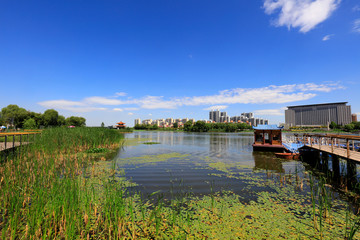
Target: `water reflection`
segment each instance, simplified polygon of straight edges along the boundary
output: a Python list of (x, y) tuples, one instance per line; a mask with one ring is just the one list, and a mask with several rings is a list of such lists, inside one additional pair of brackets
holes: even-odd
[[(353, 189), (358, 188), (359, 182), (357, 175), (357, 165), (347, 164), (346, 161), (329, 156), (321, 155), (316, 152), (303, 157), (303, 161), (286, 161), (276, 158), (273, 153), (257, 152), (252, 151), (253, 133), (199, 133), (148, 131), (136, 132), (126, 135), (130, 139), (137, 139), (141, 142), (151, 141), (161, 143), (154, 145), (146, 145), (142, 144), (127, 146), (118, 155), (119, 166), (125, 170), (126, 177), (131, 179), (139, 185), (136, 189), (146, 193), (151, 193), (159, 190), (164, 192), (175, 191), (190, 191), (196, 194), (207, 194), (212, 191), (230, 190), (243, 195), (248, 194), (246, 188), (247, 182), (236, 177), (236, 174), (246, 174), (247, 178), (261, 174), (265, 178), (269, 171), (273, 173), (294, 173), (298, 174), (304, 176), (304, 171), (313, 172), (317, 177), (324, 176), (328, 179), (330, 184), (339, 188)], [(162, 155), (177, 153), (183, 157), (171, 157), (162, 161), (146, 160), (158, 155)], [(122, 159), (128, 159), (127, 164), (120, 164)], [(135, 159), (144, 158), (139, 165)], [(143, 157), (148, 155), (154, 156), (150, 158)]]

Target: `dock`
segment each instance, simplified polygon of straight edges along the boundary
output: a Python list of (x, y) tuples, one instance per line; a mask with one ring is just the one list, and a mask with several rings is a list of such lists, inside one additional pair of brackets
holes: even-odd
[(360, 136), (348, 135), (344, 135), (328, 134), (324, 135), (314, 134), (304, 134), (302, 139), (305, 146), (308, 148), (317, 150), (348, 159), (358, 162), (360, 162), (360, 151), (359, 153), (360, 145)]
[(33, 131), (31, 132), (10, 132), (0, 133), (0, 152), (10, 149), (14, 149), (13, 150), (17, 147), (21, 147), (21, 146), (29, 144), (35, 137), (35, 135), (42, 133), (38, 131)]

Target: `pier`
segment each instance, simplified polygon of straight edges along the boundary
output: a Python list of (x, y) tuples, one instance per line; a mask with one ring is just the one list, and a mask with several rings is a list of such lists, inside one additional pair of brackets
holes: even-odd
[(307, 148), (313, 149), (317, 150), (348, 159), (358, 162), (360, 162), (360, 154), (359, 150), (360, 146), (360, 136), (348, 135), (344, 135), (328, 134), (324, 135), (316, 134), (304, 134), (302, 141)]
[(34, 140), (36, 135), (42, 133), (37, 131), (35, 132), (36, 131), (32, 132), (16, 132), (0, 133), (0, 152), (11, 149), (13, 150), (17, 147), (21, 147), (22, 145), (26, 145), (30, 143)]

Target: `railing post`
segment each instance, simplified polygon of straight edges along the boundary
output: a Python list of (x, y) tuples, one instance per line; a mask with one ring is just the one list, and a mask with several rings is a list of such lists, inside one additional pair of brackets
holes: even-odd
[(331, 150), (332, 154), (334, 151), (333, 146), (334, 142), (332, 136), (331, 139)]
[(354, 151), (355, 150), (354, 141), (353, 139), (352, 141), (352, 150)]
[(312, 148), (312, 137), (310, 135), (310, 145)]
[(5, 151), (7, 147), (7, 135), (5, 135)]
[(346, 139), (347, 149), (347, 158), (350, 158), (350, 152), (349, 143), (349, 139)]
[(15, 150), (15, 135), (13, 135), (13, 153)]
[(321, 145), (322, 137), (319, 137), (319, 150), (321, 150)]

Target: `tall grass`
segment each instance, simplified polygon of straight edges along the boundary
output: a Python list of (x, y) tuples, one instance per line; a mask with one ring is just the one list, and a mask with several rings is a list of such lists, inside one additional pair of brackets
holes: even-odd
[(65, 238), (72, 239), (85, 233), (90, 234), (90, 229), (84, 232), (86, 225), (84, 221), (85, 216), (92, 216), (91, 211), (97, 207), (94, 186), (89, 186), (84, 179), (85, 173), (84, 169), (95, 162), (84, 151), (93, 148), (107, 148), (114, 149), (119, 148), (123, 136), (114, 130), (95, 128), (78, 128), (74, 129), (54, 128), (42, 132), (41, 136), (37, 136), (33, 143), (23, 147), (19, 153), (9, 157), (0, 167), (0, 231), (3, 239), (30, 238)]

